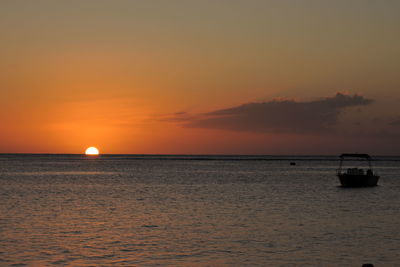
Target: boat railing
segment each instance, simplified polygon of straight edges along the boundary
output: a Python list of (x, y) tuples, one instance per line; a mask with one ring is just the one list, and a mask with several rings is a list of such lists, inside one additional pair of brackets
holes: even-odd
[(339, 169), (336, 169), (336, 174), (339, 175), (344, 175), (342, 174), (351, 175), (358, 175), (367, 176), (378, 175), (376, 171), (375, 171), (370, 168), (366, 169), (366, 170), (359, 168), (349, 168), (345, 169), (341, 168), (337, 168)]

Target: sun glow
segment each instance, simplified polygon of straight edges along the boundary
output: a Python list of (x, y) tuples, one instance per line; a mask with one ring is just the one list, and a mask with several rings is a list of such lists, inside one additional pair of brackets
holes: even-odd
[(86, 149), (85, 154), (88, 155), (99, 155), (99, 150), (97, 148), (93, 147), (90, 147)]

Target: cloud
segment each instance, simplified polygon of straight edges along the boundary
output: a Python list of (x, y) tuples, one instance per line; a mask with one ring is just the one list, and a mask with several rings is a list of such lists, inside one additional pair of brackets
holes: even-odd
[(176, 113), (173, 119), (176, 122), (180, 122), (184, 127), (197, 128), (224, 129), (224, 130), (257, 132), (268, 133), (297, 133), (304, 134), (330, 132), (335, 125), (342, 110), (349, 107), (368, 105), (374, 101), (356, 94), (354, 95), (349, 95), (342, 93), (337, 93), (335, 96), (307, 102), (299, 102), (292, 100), (273, 100), (268, 102), (254, 103), (249, 103), (230, 108), (217, 110), (202, 114), (192, 115), (185, 113), (180, 114)]
[(389, 123), (390, 126), (400, 127), (400, 118), (398, 118), (394, 120)]

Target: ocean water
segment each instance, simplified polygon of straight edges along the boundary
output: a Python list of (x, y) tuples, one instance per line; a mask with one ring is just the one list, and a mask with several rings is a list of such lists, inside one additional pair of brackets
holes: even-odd
[[(0, 266), (227, 266), (360, 266), (364, 263), (372, 263), (376, 266), (400, 266), (400, 158), (378, 157), (374, 164), (381, 177), (378, 187), (349, 189), (341, 188), (335, 173), (338, 163), (337, 157), (211, 156), (154, 156), (104, 155), (94, 159), (76, 155), (0, 155)], [(293, 161), (298, 164), (290, 166)]]

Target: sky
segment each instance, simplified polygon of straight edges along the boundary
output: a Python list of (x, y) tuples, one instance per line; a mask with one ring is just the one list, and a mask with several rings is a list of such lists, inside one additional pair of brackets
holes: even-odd
[(1, 0), (0, 5), (0, 153), (83, 153), (88, 146), (97, 146), (101, 153), (130, 154), (336, 154), (347, 152), (386, 155), (399, 155), (400, 143), (400, 33), (400, 1), (344, 0), (329, 1), (321, 0), (262, 0), (212, 0), (107, 1), (101, 0), (71, 1), (39, 0), (35, 1)]

